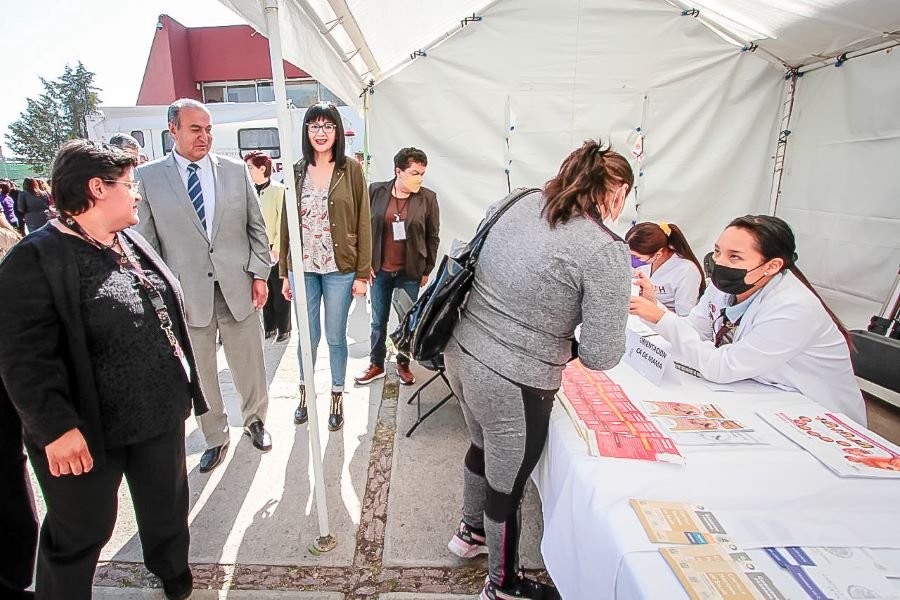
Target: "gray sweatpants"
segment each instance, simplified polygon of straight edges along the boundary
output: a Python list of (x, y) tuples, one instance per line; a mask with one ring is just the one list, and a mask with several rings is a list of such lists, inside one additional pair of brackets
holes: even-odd
[(469, 433), (471, 444), (465, 459), (463, 521), (470, 527), (485, 532), (489, 554), (489, 576), (496, 586), (507, 587), (514, 582), (518, 569), (518, 546), (521, 524), (520, 508), (526, 482), (540, 457), (546, 441), (551, 409), (556, 390), (541, 390), (518, 384), (495, 373), (452, 340), (443, 352), (447, 375), (454, 393), (460, 402)]

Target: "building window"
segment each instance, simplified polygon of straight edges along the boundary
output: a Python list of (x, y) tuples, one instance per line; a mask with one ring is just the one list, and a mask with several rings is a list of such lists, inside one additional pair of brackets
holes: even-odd
[(207, 103), (220, 103), (225, 102), (225, 86), (217, 85), (204, 85), (204, 101)]
[(168, 154), (174, 147), (174, 140), (171, 134), (168, 130), (163, 130), (161, 133), (162, 146), (164, 155)]
[(275, 100), (274, 88), (272, 82), (259, 82), (257, 85), (258, 102), (271, 102)]
[[(243, 81), (239, 82), (219, 82), (203, 84), (204, 103), (216, 103), (231, 102), (236, 103), (269, 102), (275, 101), (275, 95), (272, 81)], [(338, 106), (346, 106), (343, 102), (328, 89), (315, 80), (295, 80), (286, 82), (287, 98), (298, 108), (308, 107), (320, 101), (329, 101)]]
[(287, 82), (286, 87), (287, 98), (293, 102), (294, 106), (299, 108), (311, 106), (318, 102), (318, 83), (315, 81), (296, 81), (294, 82)]
[(280, 143), (277, 128), (248, 128), (238, 130), (238, 142), (240, 155), (242, 159), (248, 152), (255, 151), (264, 151), (273, 159), (277, 159), (281, 157), (280, 150)]
[(229, 85), (227, 88), (227, 102), (243, 103), (256, 102), (257, 100), (255, 84), (249, 84), (247, 85)]
[(346, 106), (346, 104), (342, 101), (334, 94), (323, 85), (319, 84), (319, 96), (321, 100), (331, 102), (337, 106)]
[(130, 135), (139, 143), (142, 149), (145, 145), (145, 140), (143, 131), (138, 130), (130, 131)]

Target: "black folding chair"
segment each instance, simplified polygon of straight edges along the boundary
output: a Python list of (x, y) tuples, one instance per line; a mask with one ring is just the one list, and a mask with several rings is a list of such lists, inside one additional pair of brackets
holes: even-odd
[[(456, 397), (445, 374), (444, 355), (440, 354), (436, 359), (429, 361), (419, 361), (419, 365), (435, 373), (413, 393), (407, 401), (408, 406), (416, 401), (417, 419), (413, 425), (406, 433), (406, 437), (410, 437), (417, 427), (452, 398)], [(422, 399), (421, 395), (423, 391), (438, 379), (443, 380), (448, 392), (440, 401), (423, 414), (421, 403)], [(392, 300), (392, 304), (401, 321), (405, 315), (415, 302), (401, 289), (397, 289)]]
[[(415, 400), (417, 409), (417, 420), (406, 434), (406, 437), (410, 437), (417, 427), (426, 419), (452, 398), (456, 397), (445, 374), (443, 356), (441, 353), (438, 358), (432, 361), (419, 362), (420, 365), (431, 371), (435, 371), (435, 374), (419, 387), (413, 395), (408, 399), (407, 404), (412, 404)], [(448, 392), (439, 402), (423, 414), (421, 404), (421, 395), (423, 390), (439, 378), (442, 379), (447, 388)]]

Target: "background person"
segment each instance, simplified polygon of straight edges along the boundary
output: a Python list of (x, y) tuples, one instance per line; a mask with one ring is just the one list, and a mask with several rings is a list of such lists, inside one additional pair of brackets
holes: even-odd
[(14, 228), (1, 213), (0, 216), (0, 260), (21, 238), (18, 229)]
[[(314, 365), (321, 336), (320, 313), (323, 304), (325, 315), (325, 334), (328, 345), (332, 384), (328, 426), (332, 432), (343, 428), (343, 394), (348, 356), (347, 324), (352, 297), (365, 295), (367, 282), (371, 271), (371, 232), (369, 200), (362, 169), (358, 163), (345, 157), (345, 138), (343, 124), (337, 108), (331, 102), (321, 102), (308, 108), (303, 121), (302, 149), (303, 158), (293, 167), (302, 234), (304, 276), (313, 360)], [(294, 278), (287, 219), (286, 213), (282, 217), (279, 268), (285, 298), (291, 301)], [(298, 344), (298, 358), (300, 365), (299, 403), (294, 415), (294, 424), (303, 424), (308, 420), (306, 392), (303, 377), (303, 363)]]
[(282, 295), (282, 285), (278, 270), (282, 213), (284, 208), (284, 187), (281, 183), (271, 180), (272, 166), (271, 158), (265, 152), (256, 151), (248, 153), (243, 159), (248, 167), (251, 178), (259, 195), (261, 209), (270, 245), (270, 255), (275, 266), (271, 269), (267, 282), (269, 293), (263, 312), (265, 339), (274, 338), (276, 343), (286, 342), (290, 337), (291, 327), (290, 302)]
[(98, 555), (111, 536), (116, 519), (118, 491), (123, 474), (131, 490), (146, 567), (161, 579), (168, 599), (189, 597), (193, 579), (188, 564), (188, 485), (186, 472), (184, 422), (193, 408), (198, 415), (206, 410), (185, 322), (178, 280), (144, 239), (129, 228), (137, 222), (136, 204), (141, 200), (131, 173), (137, 160), (117, 149), (93, 141), (75, 140), (65, 143), (54, 160), (53, 181), (62, 217), (19, 243), (0, 265), (0, 377), (22, 422), (26, 447), (48, 511), (41, 529), (36, 581), (37, 598), (75, 600), (90, 599)]
[(141, 220), (138, 229), (178, 275), (184, 290), (188, 323), (210, 409), (199, 421), (208, 447), (200, 459), (199, 472), (208, 473), (223, 462), (229, 445), (228, 420), (219, 384), (216, 341), (220, 331), (226, 358), (241, 400), (241, 422), (254, 447), (263, 452), (271, 451), (272, 441), (264, 426), (268, 405), (268, 387), (264, 360), (262, 325), (258, 313), (266, 303), (268, 291), (266, 282), (271, 266), (268, 240), (258, 198), (243, 162), (212, 153), (212, 122), (210, 113), (201, 102), (181, 98), (169, 106), (167, 113), (169, 131), (176, 145), (167, 157), (143, 165), (136, 170), (145, 200), (139, 205)]
[(125, 133), (116, 133), (111, 136), (108, 143), (123, 150), (132, 155), (137, 159), (139, 159), (140, 153), (140, 145), (136, 139), (130, 135)]
[[(649, 279), (653, 285), (657, 300), (680, 316), (686, 316), (693, 308), (706, 287), (702, 269), (687, 240), (679, 227), (673, 224), (644, 222), (635, 225), (626, 232), (625, 238), (633, 257), (632, 263), (634, 267), (649, 265)], [(643, 269), (636, 271), (643, 274)]]
[[(427, 165), (427, 157), (423, 151), (411, 147), (401, 149), (394, 157), (394, 179), (369, 185), (372, 225), (372, 271), (371, 292), (372, 312), (370, 366), (355, 381), (359, 384), (367, 384), (385, 375), (387, 328), (394, 290), (400, 289), (414, 302), (418, 297), (419, 289), (428, 283), (428, 274), (434, 269), (440, 238), (440, 216), (436, 192), (421, 186)], [(397, 355), (397, 373), (401, 384), (408, 385), (415, 383), (415, 377), (409, 367), (410, 358), (401, 353)]]
[(8, 181), (0, 181), (0, 216), (5, 217), (7, 224), (17, 229), (19, 225), (18, 218), (15, 211), (15, 200), (9, 194), (11, 187)]
[(852, 369), (848, 332), (816, 292), (797, 266), (796, 243), (789, 225), (777, 217), (765, 215), (747, 215), (733, 220), (720, 235), (707, 261), (712, 283), (687, 317), (680, 317), (656, 305), (652, 284), (640, 280), (641, 297), (631, 297), (630, 312), (644, 319), (658, 333), (670, 342), (676, 359), (699, 371), (704, 378), (719, 384), (748, 379), (796, 391), (831, 410), (843, 412), (862, 425), (866, 424), (865, 406)]
[(10, 188), (9, 195), (12, 200), (12, 207), (18, 223), (16, 227), (20, 234), (24, 235), (25, 231), (24, 214), (19, 211), (18, 204), (18, 196), (20, 192), (15, 181), (4, 178), (0, 182), (8, 184)]
[(25, 178), (23, 185), (24, 189), (20, 190), (18, 197), (17, 204), (19, 211), (23, 216), (28, 233), (34, 232), (44, 226), (52, 216), (50, 193), (42, 190), (38, 179), (32, 178)]
[(613, 367), (623, 355), (631, 272), (627, 245), (603, 223), (619, 219), (635, 177), (625, 157), (590, 140), (569, 155), (541, 193), (528, 194), (509, 209), (492, 228), (481, 251), (467, 303), (444, 354), (447, 374), (462, 408), (472, 442), (465, 458), (463, 519), (447, 547), (464, 559), (487, 551), (489, 575), (480, 598), (559, 598), (557, 591), (518, 574), (520, 507), (525, 485), (544, 448), (554, 396), (561, 383), (562, 372), (573, 353), (575, 328), (582, 324), (577, 355), (588, 368), (602, 370)]

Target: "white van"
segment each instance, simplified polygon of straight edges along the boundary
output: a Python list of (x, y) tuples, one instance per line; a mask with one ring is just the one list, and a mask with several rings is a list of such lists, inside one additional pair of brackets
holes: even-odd
[[(212, 103), (206, 105), (212, 115), (213, 131), (213, 152), (220, 155), (241, 158), (251, 151), (260, 150), (267, 152), (273, 159), (273, 179), (281, 180), (282, 166), (275, 102), (261, 103)], [(102, 107), (97, 115), (90, 116), (87, 120), (88, 138), (106, 142), (115, 133), (127, 133), (136, 139), (141, 146), (141, 153), (151, 160), (163, 157), (171, 151), (173, 142), (167, 127), (167, 106), (136, 106), (132, 107)], [(342, 118), (346, 136), (346, 154), (350, 157), (363, 150), (364, 123), (351, 107), (338, 107)], [(300, 136), (302, 120), (306, 107), (290, 109), (295, 154), (297, 160), (302, 157)]]

